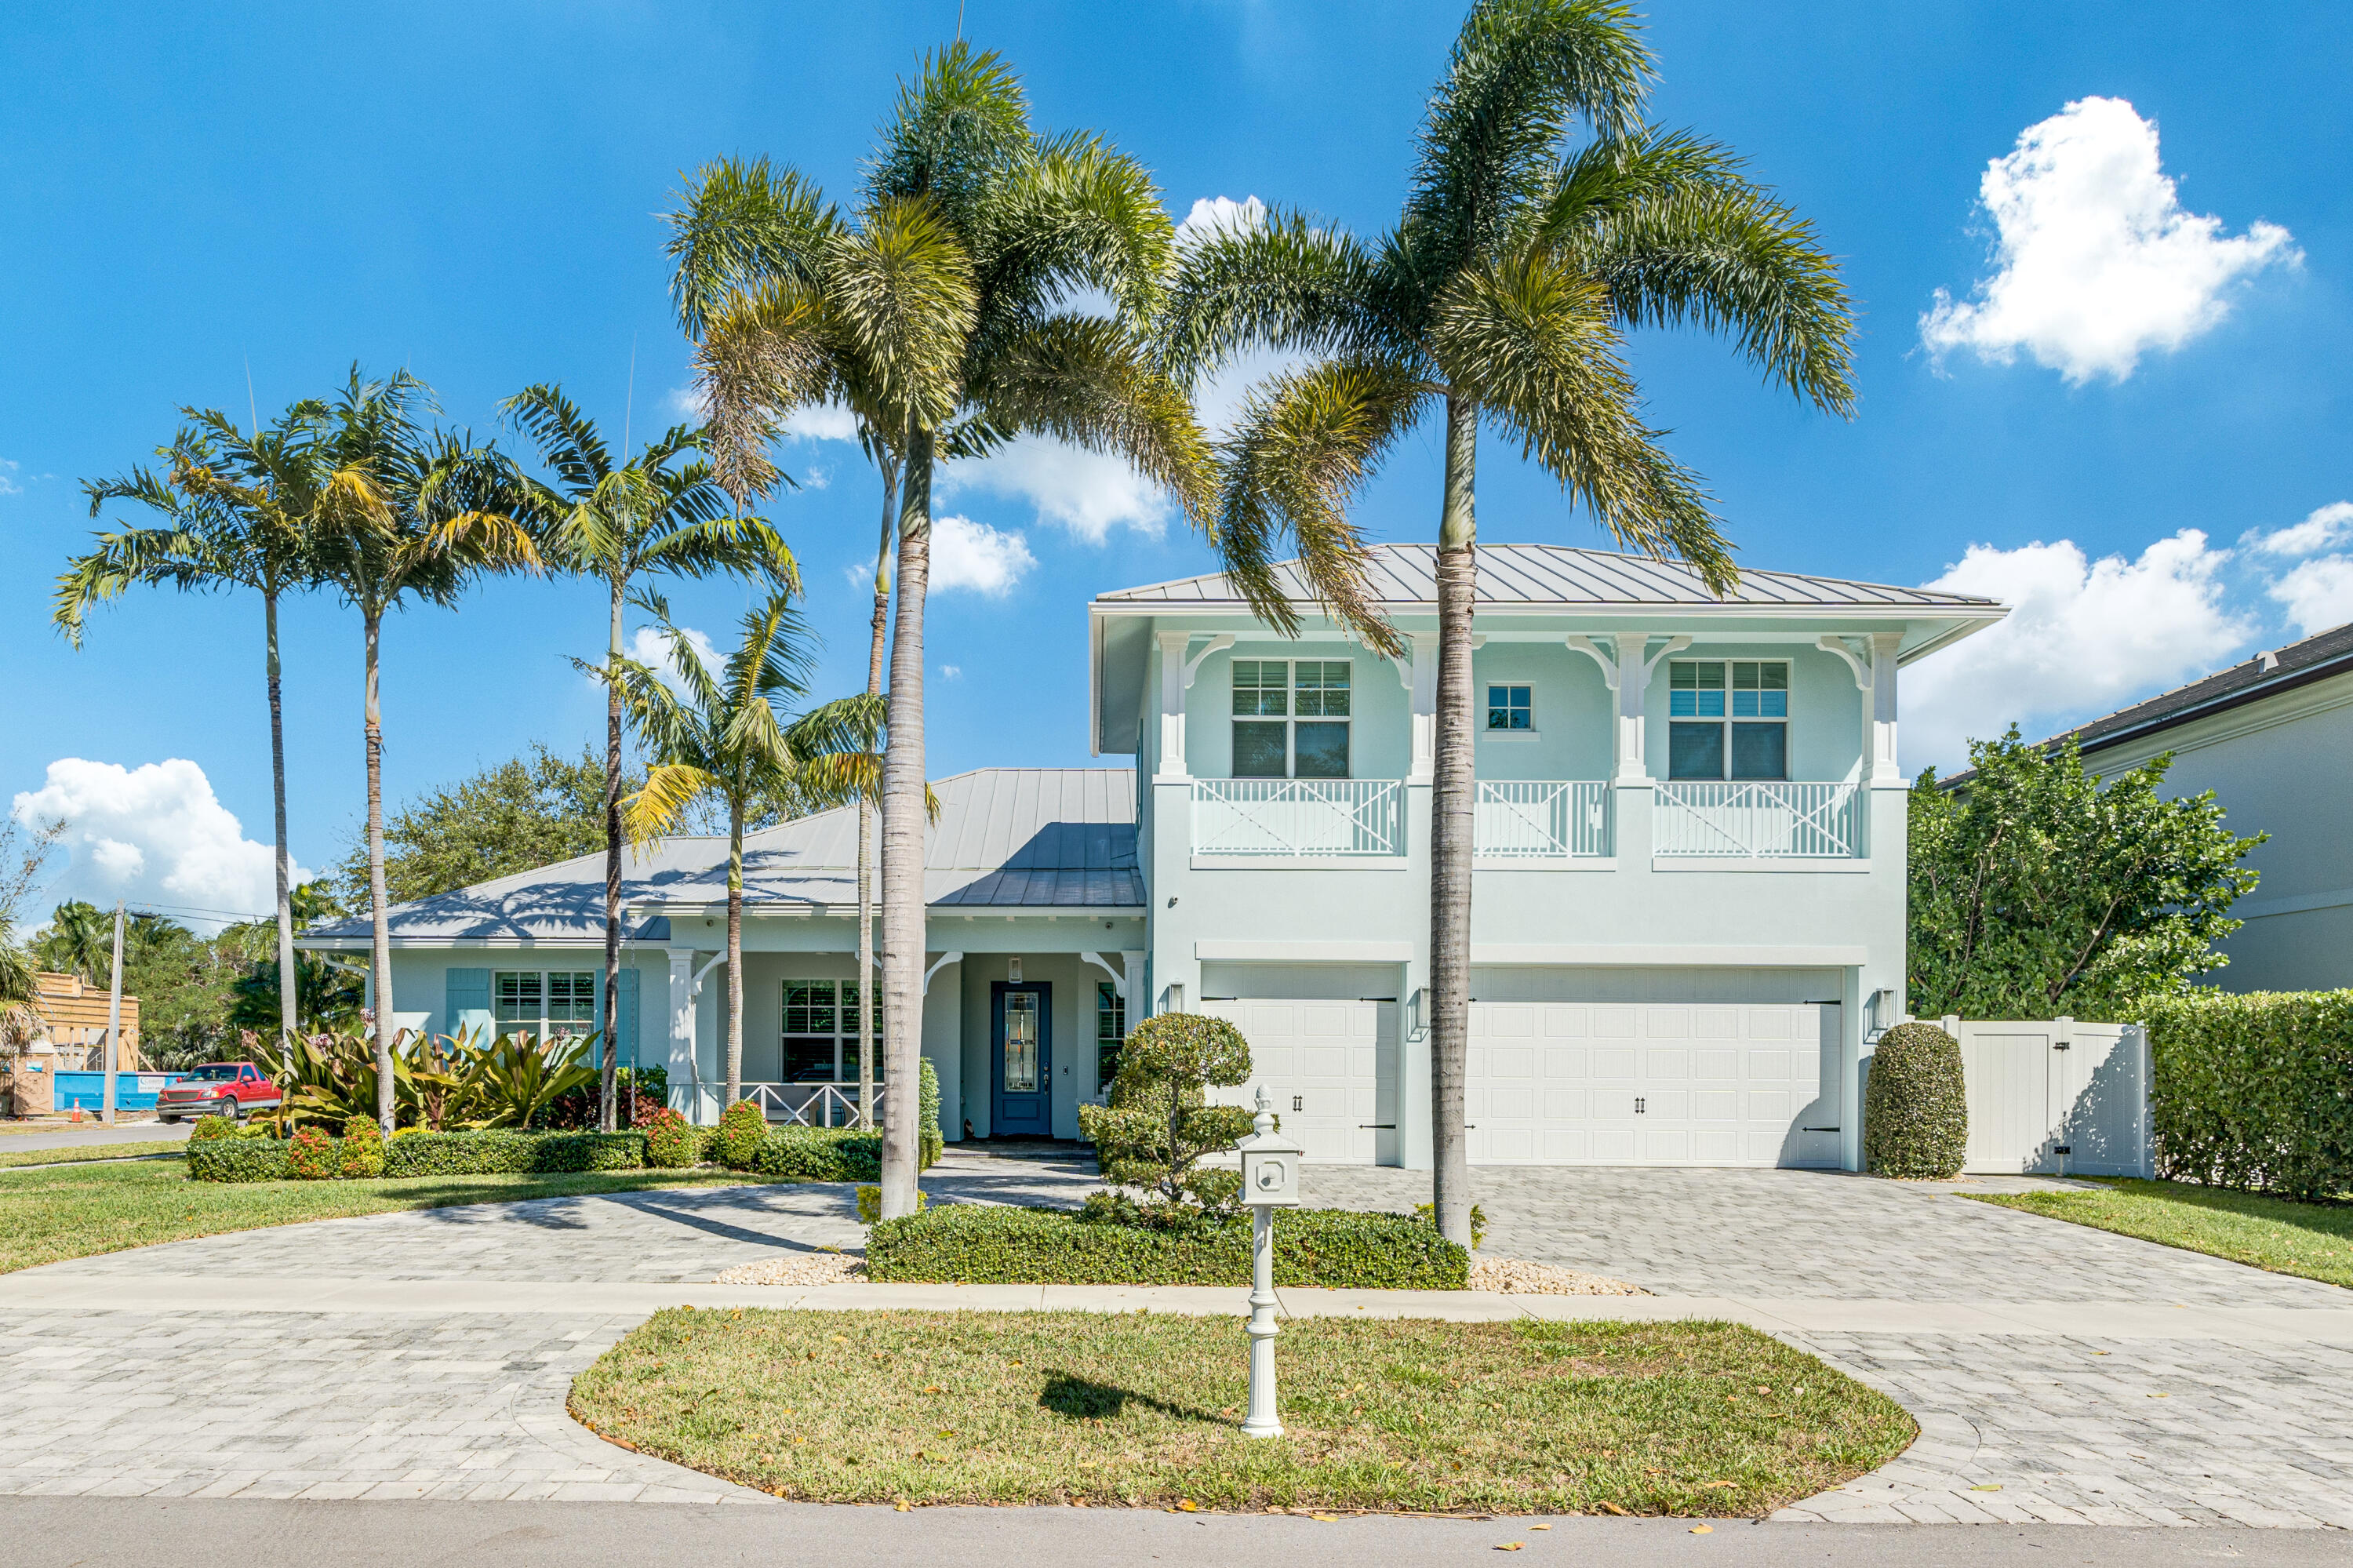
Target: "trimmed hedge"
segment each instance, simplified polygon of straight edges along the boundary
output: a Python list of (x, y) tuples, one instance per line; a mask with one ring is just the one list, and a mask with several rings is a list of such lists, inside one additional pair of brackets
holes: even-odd
[[(381, 1175), (389, 1178), (501, 1173), (565, 1173), (639, 1169), (645, 1164), (645, 1135), (638, 1133), (531, 1133), (496, 1130), (473, 1132), (407, 1133), (382, 1144)], [(189, 1179), (226, 1182), (334, 1178), (345, 1173), (345, 1141), (305, 1132), (290, 1143), (271, 1139), (220, 1139), (187, 1148)], [(297, 1145), (304, 1149), (302, 1162), (319, 1172), (308, 1177), (294, 1157)]]
[(768, 1130), (748, 1169), (764, 1175), (797, 1180), (832, 1182), (871, 1182), (880, 1179), (881, 1135), (851, 1129), (792, 1127)]
[[(1250, 1282), (1250, 1220), (1244, 1216), (1163, 1228), (1087, 1222), (1069, 1211), (953, 1203), (878, 1224), (870, 1233), (866, 1259), (870, 1277), (885, 1282), (1037, 1283), (1247, 1286)], [(1462, 1289), (1466, 1284), (1470, 1255), (1427, 1224), (1404, 1215), (1323, 1209), (1276, 1211), (1274, 1276), (1278, 1286), (1347, 1288)]]
[(1936, 1025), (1915, 1022), (1891, 1028), (1880, 1039), (1873, 1057), (1865, 1093), (1863, 1140), (1866, 1169), (1874, 1174), (1896, 1178), (1946, 1180), (1959, 1175), (1966, 1158), (1968, 1122), (1962, 1057), (1957, 1041)]
[(2305, 1201), (2353, 1197), (2353, 991), (2232, 994), (2195, 991), (2143, 1008), (2152, 1061), (2151, 1101), (2158, 1171), (2168, 1178), (2223, 1187), (2265, 1191)]

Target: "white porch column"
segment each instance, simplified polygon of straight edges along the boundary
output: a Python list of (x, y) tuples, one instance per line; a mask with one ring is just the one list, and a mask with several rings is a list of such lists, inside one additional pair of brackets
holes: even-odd
[(1143, 949), (1124, 950), (1121, 954), (1124, 977), (1121, 993), (1126, 1008), (1126, 1026), (1132, 1030), (1142, 1020), (1142, 1013), (1149, 1002), (1145, 991), (1145, 969), (1146, 954)]
[(1187, 652), (1193, 634), (1186, 631), (1161, 631), (1156, 634), (1161, 655), (1160, 712), (1160, 753), (1154, 782), (1181, 783), (1189, 781), (1189, 768), (1186, 747), (1186, 694), (1194, 682), (1201, 663), (1211, 654), (1232, 646), (1235, 639), (1231, 634), (1212, 635), (1199, 652), (1187, 659)]
[(1614, 638), (1617, 669), (1613, 683), (1616, 698), (1614, 783), (1639, 784), (1649, 782), (1645, 753), (1646, 730), (1645, 707), (1647, 672), (1644, 662), (1646, 634), (1620, 634)]
[(699, 1075), (696, 1060), (694, 953), (691, 948), (672, 947), (668, 949), (669, 1028), (667, 1067), (674, 1105), (681, 1094), (687, 1097), (686, 1112), (691, 1121), (700, 1115)]
[(1871, 784), (1874, 787), (1904, 787), (1905, 783), (1899, 763), (1897, 747), (1897, 654), (1901, 640), (1900, 633), (1873, 633), (1871, 637), (1872, 658), (1871, 706)]
[(1438, 656), (1438, 641), (1435, 634), (1409, 634), (1409, 658), (1399, 666), (1400, 678), (1410, 698), (1411, 748), (1409, 784), (1430, 786), (1434, 779), (1435, 715)]

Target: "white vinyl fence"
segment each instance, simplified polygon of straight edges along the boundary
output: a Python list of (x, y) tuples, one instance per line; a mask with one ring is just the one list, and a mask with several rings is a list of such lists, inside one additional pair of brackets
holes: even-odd
[(2150, 1062), (2145, 1030), (2137, 1024), (2080, 1022), (2065, 1017), (2047, 1022), (1967, 1021), (1948, 1016), (1938, 1022), (1961, 1045), (1968, 1118), (1966, 1172), (1981, 1173), (2152, 1177), (2153, 1140), (2148, 1108)]

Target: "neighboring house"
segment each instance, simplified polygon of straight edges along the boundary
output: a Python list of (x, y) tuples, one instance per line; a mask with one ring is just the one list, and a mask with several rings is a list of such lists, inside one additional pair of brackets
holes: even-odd
[[(1898, 669), (2002, 616), (1989, 599), (1757, 571), (1719, 602), (1684, 568), (1590, 550), (1511, 545), (1480, 550), (1478, 785), (1470, 1111), (1474, 1161), (1859, 1166), (1858, 1083), (1870, 1030), (1894, 1022), (1905, 968), (1905, 803), (1895, 739)], [(1077, 1106), (1102, 1092), (1129, 1020), (1181, 1008), (1235, 1017), (1250, 1039), (1256, 1073), (1314, 1160), (1428, 1166), (1430, 1157), (1428, 1042), (1429, 839), (1436, 666), (1433, 549), (1379, 546), (1374, 579), (1409, 652), (1394, 663), (1341, 635), (1281, 568), (1308, 625), (1298, 641), (1273, 636), (1218, 575), (1105, 594), (1088, 607), (1093, 750), (1136, 758), (1133, 770), (984, 769), (939, 781), (943, 817), (929, 836), (924, 1053), (940, 1073), (945, 1134), (1077, 1136)], [(746, 845), (745, 1074), (775, 1117), (839, 1119), (842, 1080), (854, 1080), (854, 816), (843, 810), (759, 832)], [(591, 857), (395, 909), (396, 1016), (405, 1026), (587, 1029), (598, 1012), (602, 858)], [(628, 864), (621, 1049), (667, 1065), (676, 1104), (715, 1115), (724, 842), (681, 838)], [(311, 931), (303, 946), (364, 951), (364, 920)]]
[(2206, 978), (2232, 991), (2321, 990), (2353, 987), (2353, 625), (2348, 623), (2252, 659), (2074, 729), (2088, 770), (2111, 778), (2169, 751), (2168, 794), (2215, 793), (2234, 832), (2271, 834), (2244, 862), (2261, 874), (2259, 885), (2230, 911), (2247, 924), (2221, 945), (2232, 961)]
[[(79, 975), (44, 971), (37, 973), (37, 995), (33, 1004), (48, 1041), (58, 1048), (61, 1069), (102, 1072), (105, 1065), (103, 1049), (109, 1025), (111, 999), (109, 988), (89, 986)], [(140, 1066), (139, 999), (127, 993), (121, 1000), (121, 1036), (117, 1071), (137, 1071)]]

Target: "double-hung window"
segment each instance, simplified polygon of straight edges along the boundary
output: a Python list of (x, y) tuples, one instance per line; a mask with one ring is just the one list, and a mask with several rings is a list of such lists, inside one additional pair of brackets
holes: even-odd
[[(858, 987), (855, 981), (812, 980), (786, 982), (784, 989), (783, 1028), (783, 1073), (786, 1082), (853, 1082), (858, 1075), (857, 1051)], [(882, 1079), (881, 1029), (879, 1015), (874, 1020), (876, 1080)]]
[(1101, 981), (1097, 983), (1098, 1018), (1097, 1093), (1107, 1092), (1118, 1071), (1126, 1031), (1125, 1004), (1111, 981)]
[(1347, 661), (1235, 660), (1232, 665), (1232, 774), (1238, 778), (1345, 779), (1350, 777), (1350, 666)]
[(1788, 663), (1785, 661), (1671, 661), (1670, 667), (1669, 779), (1677, 779), (1779, 780), (1788, 779)]
[(596, 1029), (595, 971), (494, 971), (492, 994), (495, 1028), (497, 1034), (528, 1033), (543, 1042), (560, 1036), (582, 1036)]

